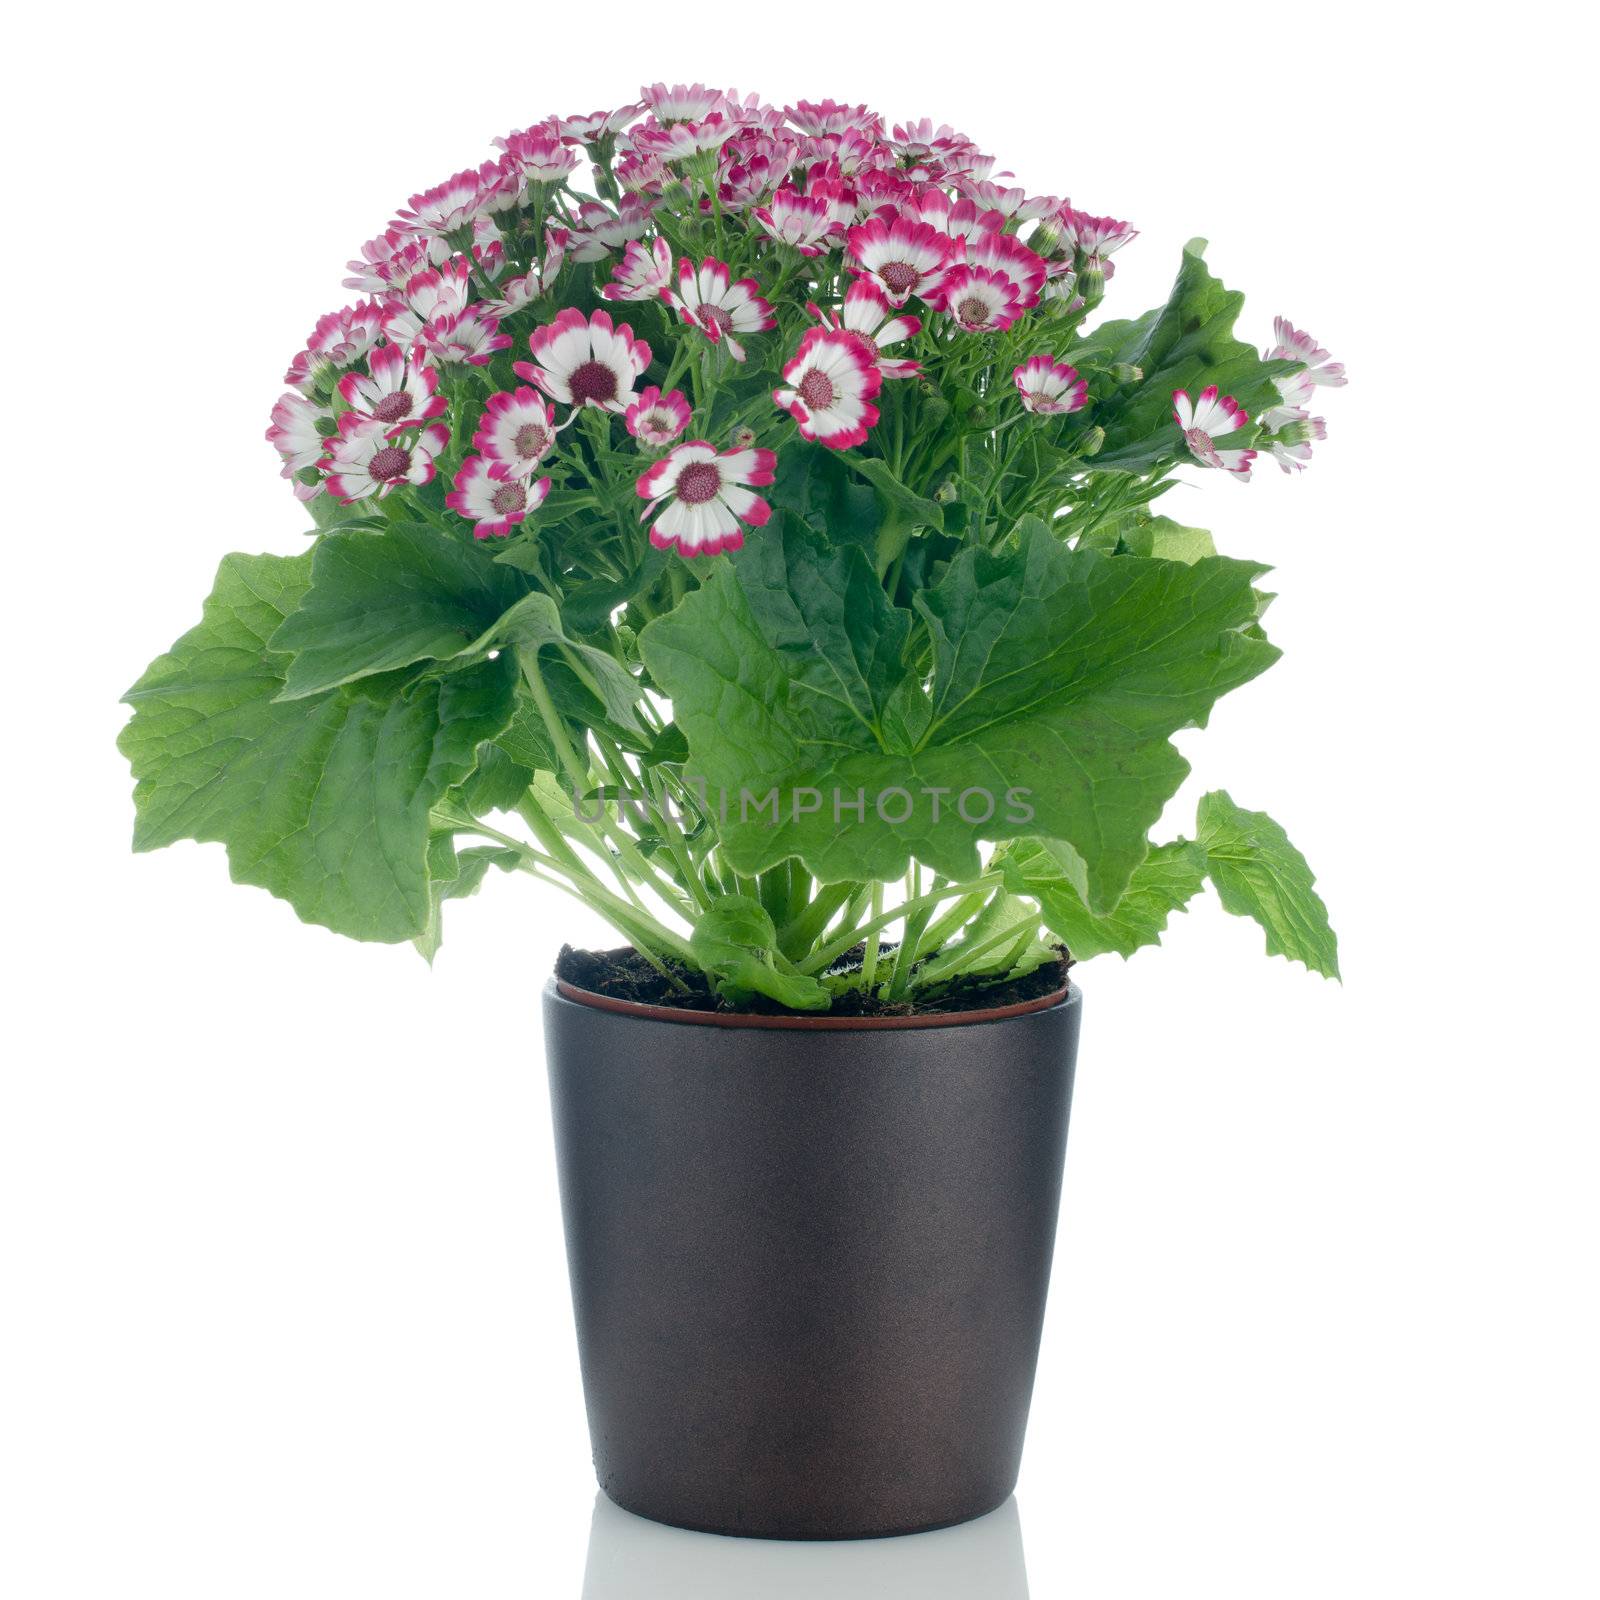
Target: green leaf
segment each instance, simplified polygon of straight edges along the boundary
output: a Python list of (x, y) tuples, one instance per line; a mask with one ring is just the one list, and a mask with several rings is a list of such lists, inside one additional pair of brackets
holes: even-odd
[(1109, 366), (1119, 364), (1140, 368), (1142, 381), (1097, 398), (1093, 417), (1106, 431), (1105, 443), (1093, 463), (1096, 470), (1142, 471), (1160, 461), (1177, 457), (1184, 447), (1172, 413), (1172, 391), (1181, 388), (1195, 396), (1210, 383), (1237, 399), (1253, 419), (1280, 399), (1271, 378), (1295, 369), (1297, 362), (1265, 360), (1256, 348), (1236, 338), (1233, 331), (1245, 298), (1211, 276), (1202, 259), (1204, 240), (1190, 241), (1167, 305), (1136, 320), (1105, 323), (1073, 350), (1072, 358)]
[(1205, 857), (1195, 845), (1182, 840), (1154, 847), (1136, 869), (1114, 908), (1100, 916), (1090, 911), (1073, 880), (1082, 878), (1083, 865), (1069, 846), (1047, 839), (1031, 838), (1007, 842), (995, 855), (990, 866), (1002, 873), (1005, 886), (1011, 893), (1028, 895), (1038, 902), (1045, 923), (1067, 946), (1072, 956), (1081, 961), (1113, 951), (1126, 958), (1145, 945), (1157, 944), (1171, 914), (1184, 908), (1204, 887)]
[(299, 608), (286, 618), (271, 640), (273, 650), (294, 656), (283, 691), (285, 700), (313, 695), (354, 680), (432, 659), (448, 659), (472, 650), (482, 634), (528, 592), (526, 580), (469, 545), (424, 524), (399, 524), (377, 532), (352, 531), (325, 538), (314, 552), (310, 587)]
[(517, 870), (521, 859), (517, 852), (506, 847), (491, 845), (474, 847), (457, 852), (452, 834), (439, 833), (432, 836), (428, 845), (427, 866), (431, 899), (429, 925), (412, 941), (431, 966), (442, 942), (441, 905), (446, 900), (468, 897), (476, 893), (491, 865), (507, 872)]
[(695, 958), (716, 981), (718, 992), (736, 1006), (756, 993), (798, 1010), (825, 1010), (830, 1002), (828, 990), (818, 981), (795, 973), (777, 951), (777, 932), (767, 911), (756, 901), (744, 896), (719, 897), (697, 923), (689, 943)]
[(1326, 977), (1339, 977), (1336, 937), (1330, 925), (1326, 908), (1314, 889), (1314, 877), (1305, 859), (1289, 840), (1283, 828), (1264, 813), (1243, 810), (1223, 791), (1214, 791), (1201, 798), (1198, 815), (1199, 848), (1204, 850), (1208, 871), (1225, 908), (1233, 914), (1251, 917), (1265, 929), (1267, 951), (1302, 963)]
[(135, 850), (151, 850), (184, 838), (225, 843), (235, 880), (262, 886), (291, 903), (302, 918), (357, 938), (397, 943), (425, 932), (432, 908), (426, 866), (432, 804), (474, 768), (478, 746), (503, 730), (512, 712), (514, 664), (507, 658), (443, 675), (390, 673), (316, 696), (279, 700), (289, 660), (270, 643), (311, 583), (312, 556), (232, 556), (224, 559), (201, 622), (153, 664), (126, 697), (135, 713), (118, 741), (136, 776)]
[[(640, 637), (651, 676), (670, 696), (690, 748), (689, 777), (705, 783), (711, 805), (729, 801), (722, 841), (735, 868), (752, 874), (796, 854), (823, 882), (896, 878), (912, 857), (957, 880), (976, 874), (979, 841), (1037, 833), (1069, 842), (1085, 862), (1085, 898), (1098, 914), (1112, 908), (1146, 851), (1146, 833), (1189, 769), (1167, 740), (1178, 728), (1203, 724), (1216, 698), (1269, 667), (1278, 651), (1239, 632), (1255, 617), (1254, 565), (1215, 557), (1191, 564), (1069, 551), (1035, 518), (1018, 526), (1016, 547), (996, 557), (968, 547), (915, 602), (931, 666), (931, 688), (910, 664), (912, 614), (889, 605), (856, 548), (823, 554), (806, 529), (786, 520), (781, 536), (754, 541)], [(775, 795), (776, 815), (759, 804)]]
[(1139, 520), (1131, 518), (1125, 522), (1113, 521), (1079, 539), (1078, 548), (1112, 551), (1151, 558), (1174, 560), (1188, 564), (1218, 554), (1213, 539), (1208, 531), (1184, 526), (1162, 515)]

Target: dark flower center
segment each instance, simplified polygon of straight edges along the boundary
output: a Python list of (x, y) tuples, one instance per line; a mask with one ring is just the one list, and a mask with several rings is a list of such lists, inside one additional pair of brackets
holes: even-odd
[(961, 301), (957, 308), (957, 314), (962, 323), (971, 327), (979, 327), (984, 325), (990, 320), (990, 308), (987, 302), (975, 296), (969, 296)]
[(690, 504), (703, 504), (715, 498), (722, 485), (722, 474), (716, 463), (707, 461), (696, 461), (684, 468), (677, 479), (676, 492), (678, 500)]
[(879, 276), (892, 292), (897, 295), (908, 293), (919, 281), (921, 274), (915, 266), (904, 262), (894, 261), (884, 264), (879, 270)]
[(518, 455), (527, 459), (537, 459), (547, 448), (549, 441), (548, 433), (541, 425), (529, 423), (522, 426), (517, 432), (513, 441), (513, 448)]
[(495, 512), (504, 515), (523, 510), (526, 505), (526, 494), (523, 486), (516, 482), (506, 482), (495, 490), (491, 503)]
[(826, 374), (813, 368), (803, 376), (798, 386), (799, 396), (809, 409), (816, 410), (824, 409), (832, 405), (836, 397), (836, 387)]
[(410, 451), (394, 446), (386, 446), (375, 453), (369, 465), (369, 472), (373, 479), (379, 482), (389, 482), (403, 477), (410, 468)]
[(385, 395), (374, 407), (372, 414), (377, 420), (385, 422), (396, 422), (407, 416), (411, 409), (411, 398), (404, 390)]
[(590, 360), (581, 364), (571, 373), (568, 382), (574, 402), (581, 405), (590, 402), (603, 402), (615, 399), (618, 387), (616, 374), (611, 367), (597, 360)]
[(699, 307), (699, 314), (703, 325), (709, 330), (726, 333), (733, 327), (733, 320), (730, 314), (720, 306), (704, 304)]

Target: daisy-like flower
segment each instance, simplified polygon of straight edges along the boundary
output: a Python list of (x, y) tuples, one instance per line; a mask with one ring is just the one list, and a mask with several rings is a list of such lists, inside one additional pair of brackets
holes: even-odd
[(517, 131), (495, 142), (505, 153), (524, 181), (544, 185), (560, 183), (577, 168), (580, 158), (578, 152), (562, 142), (546, 128), (537, 127)]
[(698, 121), (729, 106), (728, 93), (698, 83), (686, 86), (682, 84), (670, 86), (659, 82), (641, 89), (641, 101), (660, 123), (666, 124), (683, 121)]
[(1026, 409), (1037, 414), (1052, 415), (1064, 414), (1079, 410), (1087, 403), (1086, 383), (1072, 366), (1057, 362), (1048, 354), (1038, 354), (1014, 369), (1014, 380), (1021, 402)]
[(417, 338), (427, 323), (462, 310), (468, 302), (470, 266), (464, 257), (455, 256), (441, 268), (432, 268), (415, 274), (406, 281), (403, 291), (389, 300), (384, 325), (387, 337), (397, 343), (409, 343)]
[(963, 331), (972, 333), (1001, 331), (1010, 326), (1027, 307), (1023, 292), (1005, 271), (959, 263), (948, 268), (941, 278), (937, 290), (939, 308), (948, 313)]
[(446, 505), (473, 524), (476, 538), (503, 537), (531, 511), (537, 508), (549, 493), (552, 480), (548, 477), (533, 481), (481, 456), (470, 456), (463, 462), (455, 477), (453, 490), (444, 497)]
[(697, 269), (687, 256), (679, 261), (677, 293), (670, 298), (684, 320), (698, 327), (714, 343), (725, 342), (734, 360), (742, 362), (746, 353), (737, 335), (769, 330), (777, 324), (772, 307), (757, 292), (759, 286), (752, 277), (733, 282), (726, 264), (708, 256)]
[(438, 393), (439, 375), (433, 368), (418, 361), (409, 360), (397, 344), (385, 344), (374, 348), (367, 358), (368, 376), (349, 371), (339, 382), (338, 391), (352, 413), (382, 424), (392, 437), (428, 421), (444, 412), (447, 399)]
[(1063, 203), (1058, 196), (1029, 196), (1022, 187), (1005, 187), (989, 181), (970, 182), (963, 178), (962, 183), (967, 195), (977, 206), (997, 212), (1005, 218), (1022, 223), (1058, 213)]
[(1248, 479), (1257, 452), (1249, 449), (1217, 449), (1212, 440), (1242, 428), (1248, 423), (1248, 415), (1231, 396), (1220, 396), (1216, 384), (1202, 390), (1197, 403), (1182, 389), (1174, 391), (1174, 415), (1191, 455), (1202, 464), (1234, 474), (1242, 481)]
[(1303, 369), (1292, 373), (1275, 375), (1272, 381), (1279, 393), (1280, 403), (1269, 408), (1261, 414), (1259, 420), (1266, 429), (1276, 430), (1308, 416), (1307, 408), (1316, 394), (1316, 384), (1308, 371)]
[(840, 104), (830, 98), (818, 102), (800, 101), (784, 110), (788, 121), (802, 131), (813, 136), (839, 135), (854, 129), (870, 130), (874, 134), (882, 133), (882, 119), (863, 104), (852, 106)]
[(469, 305), (464, 310), (438, 318), (425, 325), (419, 334), (415, 346), (441, 363), (463, 363), (479, 366), (486, 365), (496, 351), (508, 348), (513, 344), (510, 336), (499, 333), (499, 321), (481, 305)]
[(1290, 474), (1304, 470), (1312, 456), (1311, 442), (1326, 440), (1327, 432), (1324, 419), (1301, 412), (1299, 417), (1289, 422), (1269, 443), (1270, 450), (1283, 472)]
[(329, 411), (296, 392), (284, 394), (273, 407), (266, 438), (283, 460), (281, 476), (293, 482), (296, 497), (303, 500), (312, 498), (321, 491), (322, 482), (308, 483), (301, 481), (300, 474), (319, 466), (326, 451), (327, 441), (317, 426), (332, 415)]
[(347, 411), (339, 419), (339, 432), (327, 442), (327, 488), (341, 504), (376, 495), (383, 498), (400, 485), (425, 485), (435, 476), (435, 459), (448, 443), (449, 429), (436, 422), (418, 431), (392, 438), (383, 424)]
[(972, 141), (946, 124), (941, 124), (936, 129), (929, 118), (922, 118), (919, 122), (905, 125), (895, 125), (885, 143), (903, 165), (918, 165), (943, 152), (956, 149), (973, 148)]
[(720, 113), (714, 113), (702, 120), (674, 122), (658, 127), (646, 126), (636, 130), (632, 136), (636, 152), (667, 164), (679, 163), (709, 151), (717, 151), (739, 132), (739, 124)]
[(852, 284), (845, 296), (841, 312), (837, 317), (809, 302), (806, 310), (828, 330), (843, 329), (860, 337), (875, 353), (879, 372), (885, 380), (915, 377), (921, 370), (920, 364), (913, 360), (887, 357), (882, 353), (888, 348), (916, 335), (922, 328), (922, 320), (915, 316), (893, 317), (890, 304), (876, 283), (861, 278)]
[(762, 202), (784, 183), (799, 157), (799, 146), (790, 141), (759, 136), (753, 138), (743, 136), (725, 145), (721, 153), (718, 195), (724, 210), (744, 211)]
[(611, 111), (602, 111), (554, 119), (554, 129), (559, 137), (589, 145), (615, 135), (640, 115), (645, 107), (640, 103), (633, 103)]
[(410, 197), (408, 211), (401, 214), (404, 220), (429, 233), (443, 236), (467, 230), (501, 195), (505, 177), (491, 162), (486, 169), (469, 169), (458, 173), (444, 183)]
[(767, 234), (781, 243), (789, 245), (808, 257), (818, 255), (831, 237), (841, 230), (839, 223), (826, 199), (813, 194), (802, 194), (784, 187), (773, 196), (770, 206), (755, 209), (753, 215)]
[(499, 297), (484, 304), (490, 314), (502, 319), (525, 307), (549, 292), (559, 274), (570, 235), (565, 228), (549, 227), (546, 233), (546, 251), (542, 263), (533, 265), (527, 273), (496, 285)]
[(1012, 283), (1024, 308), (1030, 308), (1038, 302), (1048, 272), (1044, 259), (1012, 235), (992, 230), (981, 230), (964, 236), (959, 243), (956, 260), (970, 266), (1003, 273)]
[(614, 269), (612, 281), (601, 288), (600, 295), (609, 300), (648, 300), (658, 298), (669, 291), (672, 269), (671, 249), (666, 240), (658, 237), (649, 247), (638, 241), (629, 242), (621, 263)]
[(625, 412), (634, 397), (633, 385), (650, 362), (650, 347), (635, 338), (629, 324), (614, 325), (609, 313), (598, 308), (587, 320), (579, 310), (568, 307), (552, 322), (529, 335), (529, 349), (535, 361), (515, 363), (516, 374), (536, 384), (551, 398), (576, 410), (589, 406), (617, 413)]
[(926, 296), (928, 290), (936, 284), (950, 257), (953, 248), (949, 236), (925, 223), (898, 217), (891, 221), (876, 217), (847, 231), (847, 251), (854, 264), (852, 272), (871, 279), (882, 290), (892, 307), (900, 308), (913, 293)]
[(362, 358), (382, 334), (386, 309), (377, 301), (367, 301), (322, 316), (308, 339), (307, 348), (294, 358), (285, 376), (285, 382), (307, 393), (318, 389), (331, 394), (338, 373), (352, 366)]
[(906, 198), (896, 207), (900, 214), (911, 220), (920, 220), (946, 234), (959, 243), (970, 236), (986, 233), (999, 233), (1004, 229), (1006, 218), (998, 209), (982, 208), (971, 198), (964, 196), (953, 200), (941, 189), (929, 185), (918, 194)]
[(686, 430), (691, 418), (690, 408), (682, 392), (675, 389), (663, 396), (658, 387), (652, 385), (643, 390), (625, 413), (625, 423), (628, 433), (645, 444), (656, 447), (668, 446)]
[(1080, 254), (1102, 262), (1138, 235), (1127, 222), (1108, 217), (1094, 216), (1066, 205), (1055, 216), (1053, 229)]
[(556, 433), (553, 408), (532, 388), (520, 386), (514, 391), (497, 393), (490, 397), (472, 441), (473, 447), (492, 463), (519, 477), (528, 477), (554, 444)]
[(352, 276), (344, 280), (344, 286), (370, 294), (380, 294), (405, 281), (416, 272), (440, 264), (449, 257), (450, 247), (444, 240), (420, 233), (407, 224), (396, 223), (377, 238), (366, 242), (361, 248), (360, 258), (347, 263)]
[(879, 418), (879, 410), (872, 402), (883, 384), (875, 347), (848, 330), (817, 328), (805, 334), (793, 358), (782, 368), (786, 386), (773, 391), (774, 402), (791, 413), (804, 437), (836, 450), (862, 444)]
[(1267, 359), (1283, 359), (1304, 362), (1306, 369), (1305, 376), (1314, 385), (1343, 386), (1347, 381), (1344, 364), (1330, 361), (1329, 351), (1320, 347), (1310, 334), (1298, 330), (1286, 319), (1278, 317), (1273, 320), (1276, 342)]
[(640, 520), (647, 518), (664, 499), (669, 502), (650, 529), (651, 544), (658, 548), (676, 547), (682, 556), (710, 555), (742, 547), (741, 521), (755, 527), (766, 525), (772, 512), (768, 503), (749, 488), (772, 483), (776, 458), (771, 450), (749, 448), (721, 453), (704, 440), (680, 444), (651, 466), (637, 479), (637, 493), (648, 502)]
[(587, 262), (599, 260), (630, 242), (642, 238), (650, 229), (656, 199), (644, 194), (625, 194), (616, 211), (597, 201), (587, 201), (581, 204), (567, 243), (567, 250), (575, 262)]

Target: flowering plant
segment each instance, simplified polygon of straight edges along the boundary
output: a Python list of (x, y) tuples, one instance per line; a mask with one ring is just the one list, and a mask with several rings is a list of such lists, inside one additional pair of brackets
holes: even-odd
[(1209, 878), (1228, 909), (1258, 919), (1271, 949), (1333, 974), (1335, 943), (1305, 863), (1276, 824), (1216, 791), (1202, 799), (1194, 838), (1153, 843), (1148, 834), (1189, 769), (1169, 739), (1277, 658), (1261, 627), (1263, 566), (1217, 554), (1210, 536), (1151, 509), (1184, 470), (1215, 470), (1242, 484), (1264, 458), (1298, 473), (1325, 432), (1312, 400), (1344, 375), (1312, 338), (1281, 319), (1266, 354), (1234, 335), (1241, 302), (1188, 246), (1168, 303), (1132, 320), (1096, 319), (1130, 226), (1021, 189), (950, 126), (888, 125), (865, 107), (803, 102), (780, 110), (736, 93), (657, 84), (621, 110), (548, 119), (496, 141), (499, 155), (417, 195), (350, 266), (354, 303), (322, 317), (290, 368), (267, 435), (317, 527), (305, 554), (226, 557), (201, 621), (139, 679), (122, 743), (136, 776), (136, 849), (187, 838), (224, 842), (235, 878), (282, 895), (303, 918), (358, 938), (438, 946), (441, 903), (474, 892), (492, 866), (551, 882), (597, 909), (675, 984), (702, 975), (727, 1001), (822, 1009), (851, 989), (894, 1005), (1029, 971), (1063, 941), (1077, 958), (1149, 944)]

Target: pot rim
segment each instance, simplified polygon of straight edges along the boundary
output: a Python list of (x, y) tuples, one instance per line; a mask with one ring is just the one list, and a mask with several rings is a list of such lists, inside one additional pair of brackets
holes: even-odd
[(1027, 1001), (979, 1010), (890, 1017), (846, 1017), (823, 1014), (782, 1014), (699, 1012), (626, 1000), (585, 990), (563, 979), (551, 977), (546, 991), (568, 1002), (637, 1019), (692, 1026), (813, 1031), (851, 1031), (868, 1032), (953, 1027), (1006, 1020), (1078, 1001), (1082, 993), (1068, 976), (1059, 989)]

